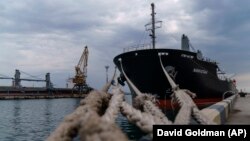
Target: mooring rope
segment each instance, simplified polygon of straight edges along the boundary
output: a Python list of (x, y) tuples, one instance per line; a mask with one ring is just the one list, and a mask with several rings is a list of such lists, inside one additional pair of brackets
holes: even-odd
[[(120, 60), (121, 70), (124, 75), (124, 76), (129, 84), (133, 89), (137, 95), (136, 99), (135, 97), (135, 102), (136, 100), (138, 104), (135, 105), (139, 105), (139, 107), (143, 106), (144, 111), (147, 112), (153, 116), (155, 116), (160, 117), (165, 124), (172, 124), (172, 123), (162, 112), (155, 104), (155, 98), (151, 95), (147, 94), (143, 94), (132, 82), (128, 77), (124, 71), (123, 69), (122, 60)], [(139, 109), (143, 110), (140, 108), (139, 108)], [(147, 109), (144, 109), (145, 108)]]
[(161, 66), (164, 73), (167, 78), (168, 81), (173, 90), (175, 90), (179, 88), (177, 84), (176, 86), (176, 84), (169, 75), (168, 73), (164, 68), (163, 64), (162, 63), (161, 57), (159, 54), (160, 62)]
[(201, 124), (213, 125), (217, 124), (215, 122), (211, 120), (205, 115), (196, 107), (195, 106), (192, 110), (192, 115), (193, 113), (194, 117), (198, 123), (199, 122)]
[[(56, 129), (47, 139), (47, 141), (69, 141), (73, 139), (79, 133), (80, 139), (86, 141), (99, 140), (103, 140), (103, 141), (107, 140), (114, 141), (118, 139), (123, 141), (127, 141), (128, 139), (114, 123), (115, 119), (117, 116), (119, 109), (119, 102), (121, 105), (123, 94), (117, 90), (113, 90), (118, 95), (113, 96), (108, 106), (108, 103), (110, 99), (111, 95), (104, 92), (109, 89), (110, 85), (106, 85), (108, 89), (103, 89), (103, 91), (99, 91), (95, 90), (90, 92), (85, 99), (81, 100), (79, 107), (72, 113), (66, 116), (63, 121)], [(107, 111), (107, 113), (103, 112)], [(103, 117), (101, 118), (101, 114)]]
[(124, 71), (123, 69), (122, 60), (118, 60), (120, 61), (121, 70), (124, 75), (124, 76), (129, 84), (132, 88), (136, 94), (137, 96), (142, 95), (142, 94), (138, 88), (129, 80), (131, 79), (128, 79), (128, 77)]
[(145, 94), (141, 93), (141, 94), (136, 96), (133, 100), (133, 106), (138, 109), (143, 110), (144, 106), (143, 108), (144, 105), (144, 102), (147, 101), (151, 101), (154, 105), (156, 102), (155, 97), (154, 96), (149, 94)]
[[(167, 71), (164, 68), (162, 62), (161, 57), (159, 54), (160, 63), (163, 71), (169, 83), (172, 88), (174, 97), (176, 98), (178, 103), (180, 104), (181, 108), (184, 106), (188, 107), (186, 108), (181, 109), (180, 110), (179, 112), (183, 112), (178, 114), (180, 114), (180, 117), (184, 115), (185, 113), (185, 116), (189, 116), (190, 118), (191, 114), (189, 113), (192, 113), (194, 115), (195, 119), (202, 124), (215, 124), (214, 122), (210, 120), (200, 112), (200, 111), (190, 96), (194, 97), (197, 96), (193, 93), (187, 90), (181, 90), (175, 83), (169, 75)], [(178, 117), (178, 118), (175, 123), (179, 123), (179, 121), (177, 122), (177, 120), (181, 119), (183, 120), (183, 119)], [(188, 109), (187, 108), (189, 108), (191, 109), (191, 112), (189, 112), (190, 110)], [(187, 120), (189, 119), (184, 119)], [(186, 120), (185, 122), (187, 122)]]
[(120, 128), (119, 128), (113, 123), (109, 121), (103, 120), (97, 113), (92, 111), (85, 112), (86, 116), (82, 117), (81, 127), (79, 131), (80, 140), (83, 141), (115, 141), (119, 140), (124, 141), (128, 141), (128, 139), (126, 135), (122, 132)]
[(124, 94), (124, 92), (118, 87), (120, 86), (115, 86), (117, 87), (113, 87), (112, 93), (113, 93), (111, 100), (109, 102), (109, 106), (106, 111), (104, 115), (102, 116), (102, 120), (103, 119), (110, 122), (115, 122), (115, 120), (117, 117), (120, 110), (121, 104), (123, 100)]
[(91, 111), (101, 114), (104, 109), (103, 108), (103, 99), (108, 99), (109, 97), (108, 95), (102, 94), (99, 92), (95, 90), (94, 90), (90, 92), (87, 97), (80, 102), (80, 106), (72, 113), (66, 116), (63, 121), (49, 137), (47, 140), (48, 141), (56, 141), (60, 140), (61, 141), (65, 141), (70, 140), (76, 136), (79, 130), (82, 117), (86, 116), (86, 112)]
[(109, 81), (107, 81), (109, 82), (105, 84), (102, 89), (103, 92), (108, 92), (109, 89), (112, 83), (113, 82), (116, 75), (116, 68), (117, 70), (116, 66), (114, 72), (112, 79)]
[(165, 117), (167, 116), (161, 112), (161, 110), (150, 101), (148, 100), (147, 99), (144, 103), (144, 108), (143, 108), (146, 113), (150, 113), (152, 115), (160, 118), (162, 122), (162, 123), (168, 125), (173, 123)]
[(129, 104), (125, 102), (122, 102), (121, 108), (121, 112), (126, 118), (127, 116), (128, 121), (132, 122), (133, 123), (138, 127), (144, 132), (150, 134), (152, 134), (153, 130), (153, 125), (156, 124), (163, 124), (161, 119), (153, 116), (152, 115), (148, 113), (142, 112), (141, 111), (134, 108)]
[(174, 124), (182, 124), (180, 125), (186, 124), (190, 124), (191, 118), (191, 107), (188, 105), (185, 105), (181, 106), (181, 107), (178, 113), (175, 118)]

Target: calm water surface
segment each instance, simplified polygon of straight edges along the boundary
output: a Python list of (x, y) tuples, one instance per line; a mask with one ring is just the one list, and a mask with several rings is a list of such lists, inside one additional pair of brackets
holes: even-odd
[[(77, 106), (78, 106), (81, 99), (72, 99), (50, 99), (28, 100), (4, 100), (0, 101), (0, 141), (42, 141), (46, 139), (55, 129), (63, 119), (65, 115), (72, 113)], [(125, 117), (120, 114), (116, 122), (118, 123), (124, 132), (126, 132), (130, 139), (138, 139), (143, 135), (136, 127), (131, 124), (129, 124)], [(131, 96), (129, 95), (124, 96), (128, 102), (131, 102)]]

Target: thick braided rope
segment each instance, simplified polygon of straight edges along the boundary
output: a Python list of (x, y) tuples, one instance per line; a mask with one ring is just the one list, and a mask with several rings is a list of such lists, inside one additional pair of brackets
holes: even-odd
[(154, 116), (159, 117), (161, 119), (162, 123), (166, 124), (168, 125), (173, 123), (169, 120), (168, 119), (157, 106), (156, 106), (150, 101), (148, 100), (144, 102), (144, 112), (150, 113), (153, 117)]
[(125, 102), (123, 102), (121, 106), (121, 112), (126, 118), (127, 116), (128, 121), (135, 124), (136, 125), (144, 132), (152, 135), (153, 129), (153, 125), (156, 124), (163, 124), (161, 120), (161, 119), (154, 117), (150, 114), (143, 112), (134, 108), (130, 105)]
[(190, 124), (191, 118), (191, 112), (192, 108), (188, 105), (183, 105), (180, 109), (178, 113), (175, 118), (174, 124), (179, 124), (183, 125), (183, 124), (187, 125), (185, 124)]
[(154, 99), (155, 99), (152, 95), (144, 94), (132, 83), (126, 74), (123, 69), (122, 62), (123, 61), (120, 61), (122, 73), (124, 74), (124, 76), (129, 84), (135, 92), (137, 96), (134, 101), (136, 101), (134, 102), (138, 104), (135, 104), (135, 108), (136, 107), (142, 110), (140, 107), (146, 108), (144, 109), (143, 110), (153, 115), (154, 116), (159, 116), (158, 118), (162, 119), (162, 122), (167, 124), (171, 124), (172, 122), (169, 120), (167, 118), (161, 111), (154, 103)]
[(109, 81), (107, 81), (109, 82), (105, 84), (102, 89), (103, 92), (108, 92), (109, 89), (116, 75), (116, 69), (117, 69), (115, 66), (115, 70), (111, 80)]
[(85, 116), (82, 116), (81, 119), (81, 129), (80, 127), (79, 132), (80, 140), (83, 141), (118, 141), (116, 140), (123, 141), (128, 141), (128, 138), (123, 133), (114, 123), (107, 121), (103, 119), (95, 112), (90, 110), (85, 113)]
[(109, 103), (109, 107), (107, 109), (105, 113), (102, 117), (102, 119), (103, 119), (110, 122), (115, 122), (115, 120), (117, 117), (120, 110), (120, 107), (123, 100), (124, 94), (121, 89), (117, 86), (115, 87), (113, 87), (112, 93), (113, 93), (112, 97)]
[(203, 114), (197, 107), (194, 107), (192, 110), (192, 114), (193, 114), (195, 119), (201, 124), (208, 125), (215, 125), (216, 123), (209, 119), (208, 118), (208, 117)]
[[(182, 106), (187, 106), (191, 108), (192, 108), (192, 113), (198, 121), (202, 124), (215, 124), (214, 122), (210, 120), (204, 115), (202, 115), (198, 108), (190, 96), (194, 97), (195, 95), (195, 94), (187, 90), (183, 90), (179, 89), (179, 88), (172, 79), (169, 75), (167, 71), (164, 68), (162, 63), (161, 56), (159, 56), (161, 66), (164, 73), (169, 83), (174, 91), (174, 95), (176, 98), (178, 103)], [(186, 114), (189, 115), (189, 108), (188, 111)], [(182, 108), (185, 109), (187, 109), (186, 108)], [(179, 120), (179, 117), (178, 118)]]
[(105, 98), (109, 97), (101, 94), (97, 91), (91, 91), (85, 99), (81, 101), (81, 105), (72, 113), (66, 116), (63, 121), (56, 129), (47, 139), (47, 141), (56, 141), (60, 140), (61, 141), (65, 141), (72, 140), (77, 134), (80, 127), (81, 120), (81, 117), (85, 116), (86, 111), (93, 110), (91, 111), (99, 112), (101, 111), (103, 99), (105, 96)]
[(189, 95), (187, 95), (184, 91), (179, 89), (179, 90), (174, 91), (174, 95), (177, 100), (177, 101), (181, 106), (184, 105), (188, 105), (192, 107), (192, 106), (196, 106), (192, 99), (191, 99)]
[[(79, 131), (80, 135), (80, 139), (84, 141), (90, 141), (94, 140), (107, 141), (105, 140), (114, 141), (119, 140), (123, 141), (127, 141), (128, 139), (116, 125), (114, 125), (115, 118), (117, 117), (118, 111), (123, 97), (123, 93), (117, 90), (117, 89), (113, 92), (118, 94), (112, 97), (112, 99), (109, 104), (109, 102), (111, 95), (107, 94), (107, 92), (111, 85), (112, 80), (103, 87), (102, 91), (97, 91), (95, 90), (90, 93), (85, 99), (81, 100), (80, 105), (73, 113), (65, 117), (64, 120), (57, 128), (47, 139), (49, 141), (70, 141), (76, 136)], [(107, 114), (103, 114), (103, 111), (106, 111), (106, 107), (107, 109)], [(108, 102), (110, 107), (107, 108)], [(112, 81), (115, 76), (115, 71), (114, 74)], [(103, 115), (102, 118), (98, 115)]]
[(142, 93), (140, 91), (132, 82), (128, 77), (124, 71), (123, 69), (122, 60), (120, 60), (121, 70), (123, 74), (126, 79), (127, 82), (131, 87), (134, 91), (137, 96), (142, 95)]
[[(181, 107), (185, 106), (192, 109), (190, 110), (192, 111), (190, 115), (191, 117), (191, 114), (194, 115), (195, 119), (201, 124), (216, 124), (213, 121), (209, 120), (206, 116), (202, 114), (196, 105), (193, 101), (191, 97), (186, 93), (184, 92), (186, 91), (180, 90), (176, 90), (174, 93), (177, 99), (178, 102), (179, 100)], [(189, 114), (190, 109), (186, 109), (188, 110), (188, 116)]]

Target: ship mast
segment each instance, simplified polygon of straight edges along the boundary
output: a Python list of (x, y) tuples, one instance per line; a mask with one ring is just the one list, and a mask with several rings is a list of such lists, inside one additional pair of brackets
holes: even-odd
[[(151, 34), (148, 36), (150, 36), (152, 40), (152, 45), (154, 50), (155, 48), (155, 42), (156, 44), (155, 40), (156, 38), (155, 33), (155, 29), (160, 28), (162, 23), (162, 21), (156, 21), (155, 23), (155, 14), (156, 14), (154, 10), (155, 6), (154, 7), (154, 3), (151, 3), (151, 7), (152, 11), (151, 15), (152, 19), (151, 18), (151, 23), (146, 24), (145, 26), (147, 31), (151, 31)], [(159, 23), (159, 24), (157, 27), (156, 24)], [(151, 25), (151, 27), (147, 27), (150, 25)]]
[(151, 4), (152, 12), (151, 14), (152, 18), (152, 36), (151, 34), (152, 41), (153, 49), (155, 49), (155, 37), (156, 39), (155, 34), (155, 16), (154, 7), (154, 3)]

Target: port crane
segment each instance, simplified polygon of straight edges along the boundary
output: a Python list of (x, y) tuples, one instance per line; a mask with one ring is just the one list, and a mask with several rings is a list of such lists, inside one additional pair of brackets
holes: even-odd
[(86, 93), (92, 89), (87, 85), (86, 81), (87, 75), (88, 56), (89, 54), (88, 48), (89, 47), (85, 46), (84, 50), (78, 63), (75, 67), (75, 75), (73, 79), (73, 81), (74, 85), (73, 90), (76, 89), (80, 94), (84, 92), (86, 92)]

